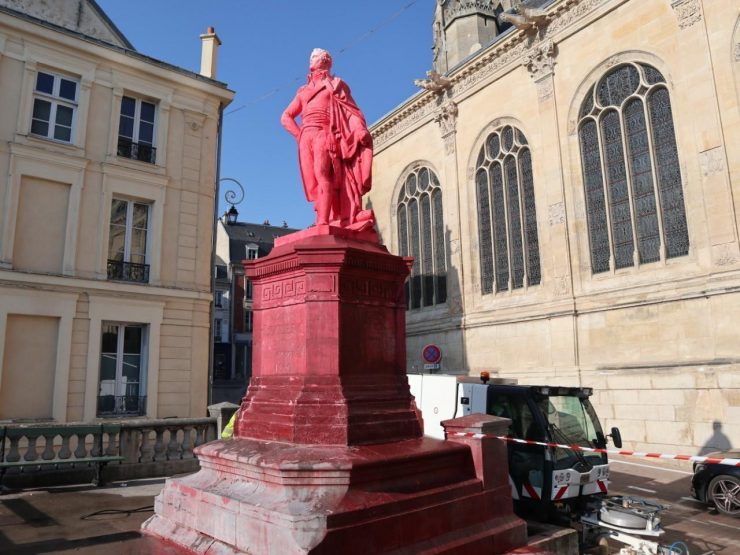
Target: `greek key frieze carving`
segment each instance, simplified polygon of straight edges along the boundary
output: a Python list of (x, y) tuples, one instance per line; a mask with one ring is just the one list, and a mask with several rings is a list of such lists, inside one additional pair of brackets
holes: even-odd
[(262, 291), (261, 296), (262, 301), (268, 302), (290, 297), (300, 296), (306, 293), (306, 283), (303, 277), (295, 279), (291, 279), (278, 282), (265, 284), (261, 286)]
[(340, 293), (343, 297), (348, 297), (358, 299), (371, 299), (387, 301), (396, 301), (399, 293), (397, 286), (393, 283), (374, 279), (360, 278), (352, 278), (348, 277), (341, 280)]

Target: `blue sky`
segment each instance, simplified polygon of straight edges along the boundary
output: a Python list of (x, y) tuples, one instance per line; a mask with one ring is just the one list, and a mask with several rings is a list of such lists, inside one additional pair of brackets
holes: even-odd
[[(313, 208), (305, 201), (298, 171), (295, 140), (280, 126), (279, 117), (306, 76), (309, 55), (314, 46), (330, 50), (334, 58), (334, 73), (348, 82), (355, 98), (370, 124), (418, 91), (412, 80), (424, 77), (431, 64), (432, 22), (435, 0), (323, 0), (316, 2), (297, 0), (98, 0), (99, 4), (140, 52), (196, 72), (200, 64), (200, 36), (209, 25), (214, 26), (223, 43), (219, 53), (217, 77), (238, 93), (225, 115), (221, 176), (238, 179), (246, 188), (246, 197), (238, 207), (241, 221), (261, 222), (267, 219), (275, 226), (286, 220), (291, 227), (306, 227), (313, 222)], [(225, 209), (222, 193), (221, 212)]]

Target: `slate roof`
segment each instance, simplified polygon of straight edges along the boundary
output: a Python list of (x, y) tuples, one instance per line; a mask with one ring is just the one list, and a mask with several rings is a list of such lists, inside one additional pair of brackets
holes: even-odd
[(264, 257), (272, 250), (275, 238), (290, 234), (299, 230), (293, 228), (263, 224), (247, 223), (238, 222), (234, 224), (224, 224), (223, 226), (229, 238), (229, 255), (231, 263), (237, 263), (246, 258), (246, 249), (247, 245), (255, 244), (258, 248), (258, 257)]

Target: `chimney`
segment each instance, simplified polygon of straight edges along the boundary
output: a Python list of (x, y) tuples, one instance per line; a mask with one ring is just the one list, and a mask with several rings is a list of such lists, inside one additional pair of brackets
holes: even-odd
[(216, 79), (216, 70), (218, 54), (218, 48), (222, 43), (216, 34), (214, 27), (209, 26), (205, 34), (200, 35), (202, 43), (201, 65), (200, 72), (201, 75), (212, 79)]

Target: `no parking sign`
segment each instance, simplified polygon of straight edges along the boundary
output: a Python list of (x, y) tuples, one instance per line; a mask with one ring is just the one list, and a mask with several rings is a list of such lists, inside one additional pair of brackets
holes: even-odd
[(440, 367), (440, 361), (442, 357), (441, 348), (434, 344), (428, 344), (422, 348), (422, 357), (424, 361), (424, 370), (438, 370)]

